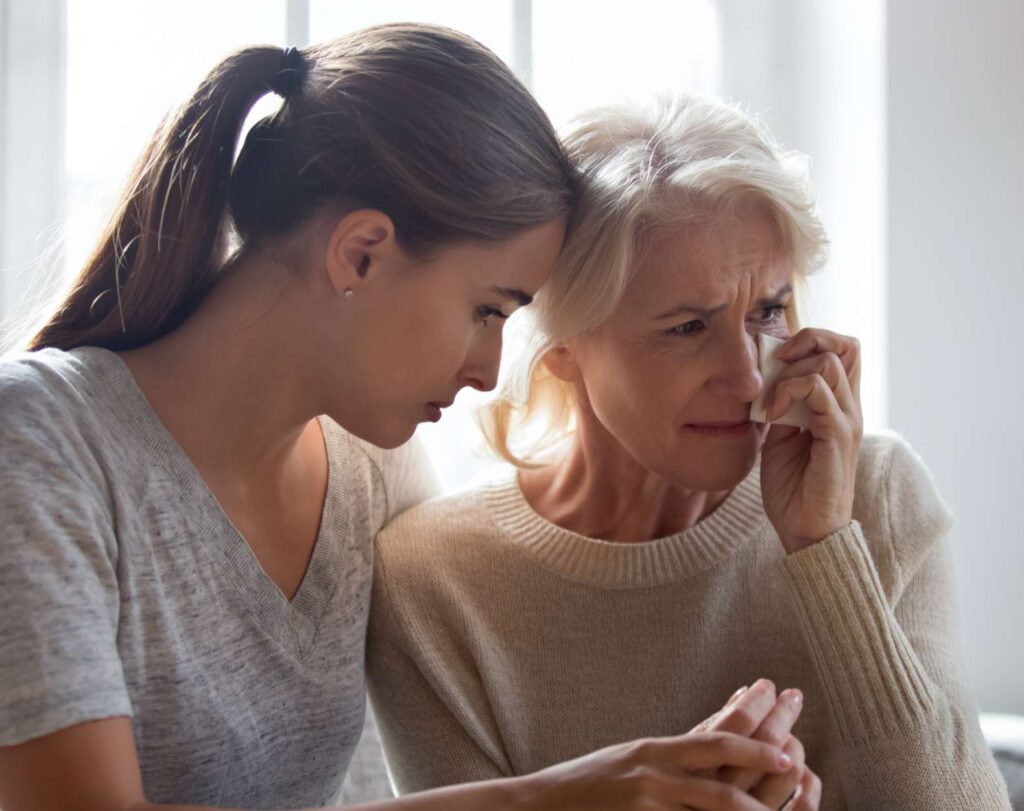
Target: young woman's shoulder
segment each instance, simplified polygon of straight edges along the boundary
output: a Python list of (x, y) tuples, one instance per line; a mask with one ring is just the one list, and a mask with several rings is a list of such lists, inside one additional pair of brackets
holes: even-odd
[(119, 552), (110, 493), (105, 487), (110, 469), (103, 464), (102, 437), (94, 427), (96, 404), (89, 359), (82, 354), (47, 350), (0, 360), (0, 520), (5, 528), (0, 546), (0, 589), (7, 599), (0, 619), (0, 645), (6, 653), (0, 688), (0, 746), (18, 743), (82, 721), (131, 713), (114, 644), (119, 606), (118, 564)]
[(440, 488), (435, 472), (421, 441), (416, 437), (396, 449), (382, 449), (353, 435), (329, 418), (323, 418), (321, 422), (332, 460), (346, 469), (337, 472), (348, 479), (353, 503), (359, 502), (368, 506), (365, 515), (371, 535), (411, 508), (437, 495)]
[(74, 407), (86, 394), (88, 386), (87, 376), (88, 356), (81, 350), (70, 352), (53, 349), (8, 354), (0, 360), (0, 418), (7, 427), (16, 422), (20, 416), (37, 417), (48, 415), (55, 417), (66, 417), (74, 411)]
[(867, 434), (862, 441), (855, 493), (854, 518), (860, 522), (867, 540), (884, 575), (888, 569), (891, 577), (883, 577), (895, 597), (899, 594), (924, 560), (944, 538), (952, 524), (952, 514), (939, 494), (933, 479), (923, 460), (903, 437), (893, 432)]
[(0, 426), (2, 466), (9, 471), (31, 469), (42, 463), (48, 466), (61, 466), (92, 475), (97, 452), (104, 443), (102, 423), (113, 416), (96, 378), (105, 362), (103, 350), (82, 349), (69, 352), (47, 349), (35, 352), (9, 355), (0, 360)]
[(487, 496), (489, 484), (431, 498), (406, 511), (389, 524), (378, 534), (376, 546), (378, 562), (394, 569), (407, 569), (414, 572), (424, 570), (424, 564), (429, 562), (427, 569), (435, 570), (455, 564), (460, 557), (478, 558), (480, 548), (492, 542), (496, 529)]

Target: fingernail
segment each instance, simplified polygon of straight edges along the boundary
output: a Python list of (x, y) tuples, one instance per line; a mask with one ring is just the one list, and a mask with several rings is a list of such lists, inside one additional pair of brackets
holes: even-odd
[(793, 761), (791, 757), (784, 753), (779, 755), (777, 762), (782, 769), (786, 770), (790, 769), (793, 765)]
[(745, 692), (748, 688), (747, 686), (743, 686), (735, 691), (732, 697), (733, 699), (737, 698)]
[(803, 702), (803, 697), (802, 692), (798, 689), (793, 688), (787, 691), (787, 699), (794, 708), (799, 708)]

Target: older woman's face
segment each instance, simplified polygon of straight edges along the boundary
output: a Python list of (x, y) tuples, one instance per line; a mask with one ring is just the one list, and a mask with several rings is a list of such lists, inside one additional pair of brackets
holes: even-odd
[(755, 339), (760, 332), (788, 337), (787, 306), (791, 304), (792, 263), (782, 254), (777, 229), (767, 214), (755, 212), (717, 228), (693, 227), (669, 235), (653, 243), (615, 314), (600, 329), (577, 340), (572, 351), (582, 377), (584, 419), (597, 419), (610, 441), (620, 444), (637, 462), (682, 487), (711, 491), (732, 488), (748, 474), (756, 460), (763, 430), (749, 421), (750, 403), (762, 390)]

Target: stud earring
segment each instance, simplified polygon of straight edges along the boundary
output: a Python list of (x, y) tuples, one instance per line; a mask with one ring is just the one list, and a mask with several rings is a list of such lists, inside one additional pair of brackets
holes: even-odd
[(348, 298), (352, 298), (354, 294), (354, 291), (350, 287), (345, 289), (344, 293), (344, 297), (348, 299)]

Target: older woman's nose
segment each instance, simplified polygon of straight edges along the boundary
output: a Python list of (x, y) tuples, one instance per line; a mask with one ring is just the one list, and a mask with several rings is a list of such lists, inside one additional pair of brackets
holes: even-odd
[(764, 383), (759, 368), (756, 337), (744, 332), (743, 336), (734, 338), (723, 345), (717, 359), (717, 367), (710, 382), (717, 393), (726, 394), (746, 402), (753, 401), (762, 391)]

